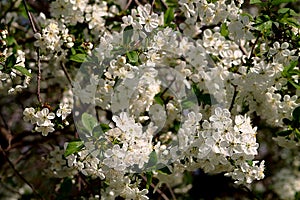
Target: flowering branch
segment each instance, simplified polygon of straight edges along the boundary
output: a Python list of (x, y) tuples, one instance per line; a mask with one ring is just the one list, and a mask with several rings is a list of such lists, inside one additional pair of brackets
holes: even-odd
[[(42, 103), (40, 91), (41, 85), (41, 71), (40, 54), (40, 48), (38, 47), (36, 47), (37, 59), (38, 72), (37, 77), (37, 97), (40, 104)], [(38, 32), (34, 23), (33, 20), (31, 13), (29, 11), (25, 0), (22, 0), (24, 6), (30, 22), (32, 28), (35, 35)]]
[(66, 68), (64, 63), (62, 62), (61, 61), (61, 66), (63, 70), (64, 74), (65, 74), (70, 84), (72, 85), (72, 80)]
[(259, 34), (256, 39), (252, 47), (249, 57), (249, 59), (252, 58), (252, 57), (254, 53), (255, 46), (257, 45), (258, 41), (261, 36), (261, 34)]
[[(165, 195), (167, 194), (165, 194), (158, 188), (154, 191), (158, 191), (156, 192), (159, 193), (164, 200), (169, 200), (169, 198)], [(147, 182), (147, 178), (145, 176), (141, 175), (141, 176), (143, 179), (143, 180)], [(150, 185), (154, 190), (156, 187), (152, 182)]]

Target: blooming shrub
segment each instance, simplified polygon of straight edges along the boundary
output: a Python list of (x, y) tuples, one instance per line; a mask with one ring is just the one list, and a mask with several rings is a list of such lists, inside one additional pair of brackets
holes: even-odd
[[(260, 199), (300, 199), (299, 145), (300, 135), (299, 73), (300, 37), (299, 4), (293, 0), (252, 0), (248, 1), (238, 0), (181, 0), (133, 1), (71, 0), (23, 1), (1, 1), (0, 51), (0, 119), (1, 180), (0, 195), (3, 199), (183, 199), (216, 199), (221, 198)], [(218, 186), (224, 180), (226, 187), (224, 191), (218, 190)], [(216, 180), (214, 184), (200, 185), (207, 180)]]

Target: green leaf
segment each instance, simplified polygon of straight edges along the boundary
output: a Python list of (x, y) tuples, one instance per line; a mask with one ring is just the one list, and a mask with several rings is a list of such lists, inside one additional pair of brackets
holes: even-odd
[(295, 135), (299, 140), (300, 138), (300, 132), (298, 128), (296, 128), (295, 131)]
[(198, 101), (203, 102), (204, 105), (212, 105), (212, 96), (210, 94), (206, 93), (204, 94), (203, 94), (199, 97)]
[(298, 122), (300, 121), (300, 106), (299, 106), (295, 108), (292, 113), (293, 119)]
[(221, 25), (221, 31), (220, 32), (222, 36), (227, 37), (228, 37), (229, 33), (227, 25), (224, 23)]
[(282, 8), (278, 10), (279, 15), (280, 14), (284, 14), (287, 13), (290, 9), (291, 8)]
[(65, 151), (64, 156), (66, 157), (74, 153), (76, 153), (80, 151), (84, 146), (83, 141), (71, 141), (73, 142), (69, 142)]
[(96, 126), (95, 126), (93, 130), (93, 135), (95, 138), (99, 138), (104, 133), (111, 129), (107, 124), (101, 124)]
[(150, 189), (149, 188), (152, 182), (153, 173), (151, 172), (147, 172), (146, 175), (147, 180), (146, 189)]
[(7, 40), (7, 46), (12, 46), (10, 45), (16, 44), (17, 46), (17, 42), (14, 37), (15, 36), (8, 36), (6, 40)]
[(24, 75), (30, 77), (32, 77), (32, 75), (25, 67), (21, 66), (13, 66), (13, 69), (15, 69), (20, 72)]
[(11, 68), (15, 65), (17, 60), (14, 54), (11, 55), (6, 59), (5, 66), (10, 69)]
[(169, 7), (165, 13), (164, 18), (164, 24), (168, 26), (173, 20), (175, 15), (174, 14), (174, 10), (171, 6), (170, 9)]
[(263, 2), (260, 0), (250, 0), (250, 4), (259, 4)]
[(159, 93), (155, 95), (154, 98), (155, 102), (163, 106), (164, 105), (164, 101), (161, 97), (161, 93)]
[(71, 54), (74, 55), (76, 54), (76, 51), (72, 46), (71, 50)]
[(275, 134), (278, 136), (283, 136), (284, 137), (289, 135), (294, 131), (292, 130), (283, 130), (285, 131), (280, 131)]
[(157, 171), (162, 174), (168, 175), (172, 174), (171, 169), (170, 171), (169, 167), (165, 166), (167, 167), (162, 168), (158, 170)]
[(111, 129), (109, 126), (109, 125), (102, 123), (101, 125), (100, 123), (101, 129), (102, 127), (103, 132), (106, 132)]
[(257, 30), (261, 31), (262, 32), (268, 32), (270, 29), (271, 31), (272, 25), (273, 22), (270, 20), (265, 22), (264, 22), (260, 24), (257, 26)]
[(291, 17), (289, 18), (285, 18), (282, 20), (283, 22), (288, 24), (292, 26), (294, 26), (298, 28), (300, 27), (300, 24), (297, 19)]
[(91, 115), (87, 113), (83, 113), (81, 117), (82, 122), (84, 127), (85, 127), (91, 134), (93, 130), (98, 124), (98, 122), (96, 118), (95, 118)]
[(288, 10), (290, 11), (290, 15), (293, 16), (300, 16), (300, 14), (295, 12), (293, 9)]
[(85, 61), (86, 59), (86, 54), (74, 54), (76, 55), (71, 55), (70, 57), (70, 61), (71, 60), (75, 62), (81, 63)]
[(168, 7), (178, 7), (178, 0), (167, 0), (165, 1)]
[(55, 199), (57, 200), (64, 200), (70, 198), (70, 197), (72, 193), (72, 179), (70, 178), (65, 178), (63, 182), (61, 184), (59, 188), (59, 191), (58, 191), (60, 195), (59, 194), (57, 198)]
[(195, 105), (194, 102), (188, 100), (184, 100), (182, 103), (182, 107), (183, 109), (187, 109), (193, 107)]
[(270, 1), (272, 5), (278, 5), (282, 3), (287, 3), (294, 2), (297, 0), (272, 0)]
[(138, 61), (138, 53), (135, 51), (129, 51), (131, 52), (127, 52), (126, 55), (130, 63), (137, 63)]
[(131, 40), (132, 40), (133, 32), (133, 28), (132, 26), (128, 26), (124, 29), (123, 36), (123, 44), (126, 45), (130, 44)]
[(147, 164), (147, 167), (152, 167), (156, 165), (158, 160), (158, 159), (157, 155), (155, 151), (152, 151), (149, 156), (149, 160)]
[(92, 134), (97, 140), (102, 134), (103, 136), (104, 131), (102, 129), (100, 125), (96, 125), (98, 126), (95, 126), (92, 132)]
[(297, 90), (300, 90), (300, 85), (299, 85), (293, 81), (291, 80), (287, 81), (294, 86)]
[(175, 120), (173, 124), (173, 127), (176, 133), (178, 132), (181, 126), (181, 122), (176, 120)]
[(296, 66), (298, 65), (298, 61), (297, 60), (295, 61), (290, 62), (290, 63), (289, 65), (284, 67), (282, 74), (284, 77), (291, 77), (291, 74)]
[(285, 125), (289, 125), (292, 124), (292, 121), (286, 118), (283, 118), (282, 120)]

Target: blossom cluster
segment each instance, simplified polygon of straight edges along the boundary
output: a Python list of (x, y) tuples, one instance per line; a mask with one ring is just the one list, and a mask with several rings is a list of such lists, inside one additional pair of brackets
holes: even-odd
[[(15, 93), (20, 92), (24, 89), (27, 88), (30, 82), (31, 78), (31, 69), (27, 70), (25, 66), (25, 54), (26, 53), (21, 50), (17, 50), (15, 54), (10, 51), (13, 49), (7, 48), (6, 43), (6, 39), (8, 32), (7, 30), (0, 30), (1, 35), (0, 36), (0, 47), (1, 51), (0, 60), (0, 90), (8, 90), (9, 95), (10, 94), (17, 94)], [(23, 70), (27, 71), (24, 75), (23, 72), (22, 74)]]
[(66, 118), (71, 112), (71, 110), (68, 105), (69, 104), (65, 104), (61, 103), (58, 108), (55, 116), (55, 113), (49, 111), (49, 108), (44, 108), (40, 110), (36, 110), (36, 109), (32, 107), (26, 108), (25, 109), (23, 113), (24, 117), (23, 118), (24, 120), (29, 122), (34, 125), (36, 125), (35, 130), (35, 131), (40, 132), (41, 132), (43, 136), (47, 136), (48, 134), (49, 133), (55, 131), (54, 127), (55, 125), (53, 121), (55, 120), (56, 116), (62, 120), (63, 124), (61, 125), (69, 125), (68, 120), (67, 122)]
[[(265, 178), (265, 165), (270, 164), (259, 153), (264, 146), (258, 143), (257, 137), (266, 138), (275, 136), (273, 141), (280, 146), (297, 149), (300, 144), (299, 123), (300, 115), (296, 112), (299, 107), (299, 61), (300, 49), (296, 39), (300, 36), (299, 25), (286, 16), (277, 21), (275, 15), (253, 17), (242, 10), (243, 0), (175, 0), (176, 7), (169, 2), (155, 1), (151, 4), (129, 1), (127, 5), (120, 1), (80, 0), (54, 0), (49, 3), (49, 13), (28, 14), (34, 18), (29, 20), (35, 30), (25, 35), (25, 40), (35, 40), (30, 49), (25, 45), (13, 48), (13, 42), (8, 42), (8, 30), (0, 30), (0, 90), (5, 87), (11, 95), (28, 88), (29, 93), (37, 93), (39, 102), (36, 107), (24, 106), (23, 119), (33, 125), (33, 131), (40, 132), (45, 136), (67, 127), (73, 133), (68, 135), (61, 131), (56, 134), (69, 139), (59, 139), (52, 145), (49, 156), (45, 156), (50, 168), (43, 171), (50, 176), (62, 179), (68, 177), (74, 182), (83, 176), (99, 182), (99, 195), (92, 195), (91, 199), (114, 199), (120, 197), (127, 199), (149, 199), (149, 188), (153, 179), (158, 180), (158, 187), (164, 183), (179, 194), (185, 194), (193, 187), (184, 181), (186, 172), (201, 170), (207, 174), (223, 174), (233, 179), (234, 183), (248, 186)], [(293, 199), (299, 190), (299, 165), (292, 167), (286, 167), (277, 171), (272, 181), (275, 193), (282, 199)], [(11, 25), (9, 31), (19, 28), (18, 24), (11, 23), (12, 19), (25, 20), (12, 11), (0, 21)], [(292, 11), (280, 8), (278, 14), (296, 16)], [(28, 85), (32, 74), (37, 76), (37, 88), (34, 84)], [(271, 2), (257, 1), (264, 5), (278, 5)], [(275, 134), (275, 130), (286, 130), (283, 135)], [(61, 103), (54, 109), (46, 104)], [(32, 98), (23, 103), (34, 105)], [(272, 136), (265, 129), (271, 127)], [(73, 120), (69, 115), (73, 113)]]

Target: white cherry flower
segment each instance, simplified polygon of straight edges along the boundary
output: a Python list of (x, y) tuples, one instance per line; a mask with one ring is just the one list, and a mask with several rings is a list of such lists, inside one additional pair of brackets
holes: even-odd
[(31, 108), (25, 108), (24, 112), (23, 110), (23, 116), (24, 114), (23, 118), (25, 121), (29, 121), (33, 124), (36, 123), (37, 119), (36, 112), (34, 108), (30, 107)]
[(64, 104), (62, 103), (58, 106), (61, 107), (57, 110), (56, 114), (57, 116), (62, 118), (62, 120), (66, 119), (67, 116), (71, 113), (71, 109), (70, 109), (68, 104)]
[(43, 136), (47, 136), (49, 132), (51, 132), (55, 131), (54, 126), (54, 124), (53, 123), (49, 123), (49, 124), (41, 126), (38, 126), (34, 129), (38, 132), (41, 132)]
[(52, 113), (49, 113), (49, 109), (47, 108), (43, 108), (42, 110), (37, 112), (36, 114), (37, 120), (37, 125), (40, 126), (49, 126), (53, 123), (51, 123), (51, 119), (54, 119), (55, 118), (55, 114), (51, 112)]

